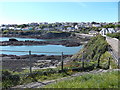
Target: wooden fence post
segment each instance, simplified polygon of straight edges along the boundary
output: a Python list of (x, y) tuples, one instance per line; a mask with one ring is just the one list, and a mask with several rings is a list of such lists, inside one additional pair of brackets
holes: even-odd
[(84, 70), (84, 52), (83, 50), (82, 61), (82, 67)]
[(63, 51), (61, 54), (61, 69), (63, 72)]
[(99, 55), (97, 59), (98, 60), (97, 67), (98, 68), (100, 68), (100, 59), (101, 55)]
[(108, 57), (108, 69), (110, 69), (110, 57)]
[(32, 66), (31, 55), (31, 51), (29, 51), (29, 55), (30, 67), (30, 75), (32, 72)]

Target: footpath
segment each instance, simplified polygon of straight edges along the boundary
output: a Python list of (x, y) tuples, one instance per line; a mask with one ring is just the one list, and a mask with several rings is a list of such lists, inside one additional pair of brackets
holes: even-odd
[(100, 70), (95, 70), (87, 72), (79, 72), (67, 77), (61, 78), (54, 80), (45, 81), (41, 82), (34, 82), (27, 84), (22, 85), (18, 85), (14, 87), (11, 88), (41, 88), (46, 85), (59, 82), (63, 80), (73, 79), (74, 77), (81, 76), (87, 74), (97, 74), (105, 72), (118, 71), (120, 71), (120, 69), (111, 69), (107, 70), (99, 69)]

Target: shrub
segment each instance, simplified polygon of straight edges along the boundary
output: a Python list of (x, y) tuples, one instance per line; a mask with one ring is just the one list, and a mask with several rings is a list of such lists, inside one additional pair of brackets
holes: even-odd
[(7, 71), (9, 70), (6, 70), (2, 71), (2, 82), (3, 88), (6, 88), (17, 85), (18, 83), (19, 85), (20, 77), (17, 75), (12, 75), (11, 72)]
[(107, 36), (114, 38), (116, 38), (120, 40), (120, 33), (108, 33)]

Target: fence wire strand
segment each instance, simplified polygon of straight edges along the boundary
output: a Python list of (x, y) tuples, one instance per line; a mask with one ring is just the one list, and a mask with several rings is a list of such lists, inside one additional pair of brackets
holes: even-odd
[[(7, 52), (25, 52), (30, 53), (28, 52), (31, 51), (33, 53), (62, 53), (62, 51), (60, 52), (43, 52), (33, 51), (29, 50), (29, 51), (20, 51), (8, 50), (0, 50), (0, 51)], [(69, 52), (63, 52), (66, 53), (71, 53)]]

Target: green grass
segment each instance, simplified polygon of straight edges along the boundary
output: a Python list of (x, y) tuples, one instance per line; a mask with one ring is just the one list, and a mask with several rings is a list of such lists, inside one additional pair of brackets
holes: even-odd
[(117, 69), (118, 67), (114, 59), (113, 58), (110, 62), (110, 65), (112, 69)]
[(44, 87), (45, 88), (118, 88), (118, 71), (112, 71), (114, 72), (109, 72), (98, 74), (87, 74), (82, 76), (76, 77), (70, 80), (66, 80), (59, 82), (55, 84), (51, 84)]
[(107, 36), (114, 38), (116, 38), (120, 40), (120, 33), (108, 33)]
[(47, 33), (62, 33), (62, 31), (47, 31)]
[(2, 87), (2, 82), (0, 80), (0, 90)]
[(23, 75), (19, 78), (22, 78), (20, 80), (20, 84), (25, 84), (33, 82), (42, 81), (54, 80), (60, 78), (67, 77), (72, 74), (77, 72), (66, 71), (66, 72), (59, 73), (55, 73), (51, 74), (53, 73), (40, 74), (40, 73), (45, 71), (49, 71), (49, 69), (47, 69), (42, 71), (40, 70), (36, 71), (35, 70), (36, 74), (28, 75)]

